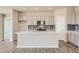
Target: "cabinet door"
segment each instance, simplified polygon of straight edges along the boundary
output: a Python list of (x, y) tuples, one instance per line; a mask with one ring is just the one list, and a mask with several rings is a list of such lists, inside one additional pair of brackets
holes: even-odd
[(79, 32), (77, 38), (78, 38), (78, 42), (77, 40), (78, 43), (78, 48), (79, 46)]
[(72, 18), (71, 23), (74, 24), (76, 23), (75, 13), (73, 11), (72, 15)]
[(71, 21), (71, 17), (69, 16), (72, 16), (68, 14), (67, 17), (67, 24), (71, 24), (72, 22)]
[(74, 36), (74, 33), (71, 33), (71, 43), (75, 44), (74, 43), (74, 38), (75, 40)]
[(31, 16), (29, 16), (28, 19), (28, 25), (33, 25), (33, 21)]
[(32, 25), (32, 22), (29, 18), (28, 23), (28, 25)]
[(75, 8), (76, 14), (76, 24), (79, 24), (79, 8)]
[(37, 20), (33, 20), (33, 25), (37, 25)]
[(71, 15), (72, 11), (71, 13), (70, 8), (68, 8), (67, 11), (67, 24), (71, 24), (72, 22), (71, 23), (72, 17), (72, 13)]
[(46, 25), (50, 25), (49, 22), (49, 16), (47, 16), (46, 18), (45, 16)]
[(71, 39), (71, 35), (72, 34), (68, 33), (68, 40), (70, 43)]
[(27, 20), (26, 13), (21, 13), (23, 12), (19, 13), (19, 20)]
[(69, 34), (69, 35), (68, 39), (70, 43), (73, 43), (73, 35), (70, 31)]
[(54, 21), (53, 16), (50, 16), (49, 21), (49, 25), (54, 25)]
[(72, 9), (72, 23), (75, 24), (76, 22), (76, 12), (74, 11), (76, 11), (74, 7)]
[(75, 8), (68, 8), (67, 13), (67, 23), (70, 24), (75, 24), (76, 18), (75, 20), (76, 17), (75, 12)]
[(75, 37), (74, 41), (75, 45), (79, 46), (79, 37), (78, 39), (79, 36), (77, 32), (75, 35)]

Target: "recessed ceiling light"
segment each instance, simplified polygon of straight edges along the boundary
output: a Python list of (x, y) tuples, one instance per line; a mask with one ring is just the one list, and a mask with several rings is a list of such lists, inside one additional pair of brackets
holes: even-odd
[(34, 8), (37, 10), (39, 10), (39, 8)]
[(53, 8), (48, 8), (50, 10)]

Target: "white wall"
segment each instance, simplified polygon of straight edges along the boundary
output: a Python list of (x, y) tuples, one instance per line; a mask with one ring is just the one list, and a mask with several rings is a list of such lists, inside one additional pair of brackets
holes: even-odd
[(27, 22), (21, 22), (18, 24), (19, 28), (18, 26), (19, 30), (17, 31), (27, 31), (28, 29), (27, 24), (28, 26)]
[(19, 15), (18, 11), (14, 10), (12, 10), (12, 37), (13, 39), (11, 40), (16, 40), (16, 36), (17, 38), (16, 33), (17, 31), (18, 33), (18, 21), (19, 17), (18, 19)]
[(67, 29), (66, 25), (67, 27), (66, 19), (67, 13), (66, 15), (67, 9), (65, 8), (61, 8), (63, 9), (56, 9), (55, 12), (55, 22), (56, 28), (56, 32), (60, 34), (60, 40), (64, 40), (65, 42), (66, 38), (66, 33)]
[(11, 11), (11, 9), (1, 8), (0, 11), (1, 14), (5, 14), (10, 15)]
[(65, 20), (65, 16), (58, 16), (56, 19), (55, 23), (56, 25), (56, 32), (61, 33), (62, 32), (66, 32), (66, 25)]
[(55, 10), (55, 20), (56, 28), (56, 32), (62, 33), (60, 32), (66, 32), (66, 10), (67, 12), (66, 8), (62, 9), (59, 9)]

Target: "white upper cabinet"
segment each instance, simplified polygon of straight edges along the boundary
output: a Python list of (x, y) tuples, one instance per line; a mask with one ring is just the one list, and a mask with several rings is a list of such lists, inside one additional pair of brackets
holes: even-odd
[(47, 16), (45, 17), (46, 25), (54, 25), (54, 21), (53, 16)]
[(67, 8), (67, 24), (71, 24), (71, 15), (70, 10), (71, 9)]
[(76, 24), (79, 24), (79, 7), (77, 7), (75, 8), (76, 14)]
[(52, 25), (54, 25), (54, 16), (50, 16), (49, 20), (49, 24)]
[[(45, 23), (46, 25), (53, 25), (54, 23), (53, 13), (52, 12), (27, 12), (27, 13), (21, 12), (19, 16), (19, 21), (23, 21), (23, 22), (26, 22), (28, 25), (37, 25), (37, 21), (45, 21)], [(27, 22), (28, 22), (28, 23)]]
[(45, 15), (43, 16), (37, 15), (39, 16), (28, 16), (32, 18), (28, 19), (29, 21), (30, 19), (30, 23), (28, 24), (33, 23), (30, 25), (37, 25), (37, 21), (45, 21), (45, 24), (48, 25), (53, 25), (54, 23), (53, 16), (48, 16), (50, 15), (46, 16)]
[(33, 25), (33, 21), (32, 16), (27, 16), (27, 21), (28, 25)]
[(19, 18), (20, 22), (22, 20), (27, 20), (26, 15), (26, 13), (22, 12), (20, 12), (19, 14)]
[(67, 9), (67, 24), (75, 24), (76, 22), (76, 16), (75, 7), (70, 7), (68, 8)]
[(46, 25), (47, 25), (51, 24), (49, 22), (49, 16), (46, 16), (45, 19)]
[(37, 20), (33, 20), (33, 25), (37, 25)]

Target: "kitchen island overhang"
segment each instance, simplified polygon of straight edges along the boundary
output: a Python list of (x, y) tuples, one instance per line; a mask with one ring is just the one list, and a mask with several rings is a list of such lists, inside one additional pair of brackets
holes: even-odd
[(17, 32), (17, 48), (58, 48), (58, 45), (59, 41), (58, 43), (59, 37), (58, 33), (50, 31), (37, 31), (39, 32), (35, 31), (37, 32), (30, 31), (32, 32), (26, 31), (28, 32), (24, 31), (26, 32)]

